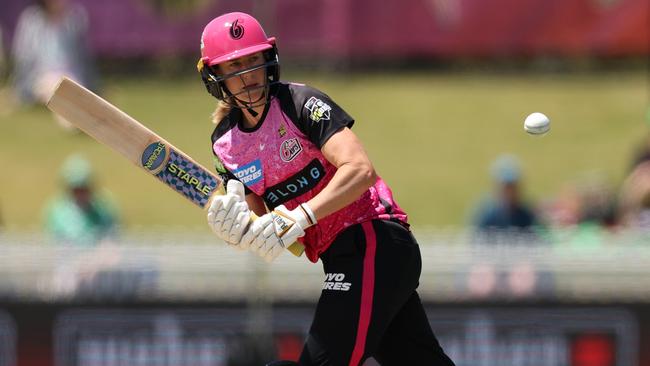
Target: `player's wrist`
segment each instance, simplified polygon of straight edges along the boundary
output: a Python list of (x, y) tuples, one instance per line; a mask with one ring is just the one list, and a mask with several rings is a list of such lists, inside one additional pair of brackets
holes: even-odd
[(274, 212), (281, 217), (283, 217), (288, 226), (295, 225), (299, 227), (303, 231), (307, 228), (315, 225), (315, 219), (313, 213), (309, 207), (305, 207), (301, 205), (292, 210), (287, 209), (284, 205), (280, 205), (274, 209)]
[(313, 211), (309, 206), (307, 203), (301, 203), (296, 209), (296, 211), (298, 211), (302, 213), (305, 218), (306, 224), (305, 222), (306, 226), (301, 225), (304, 229), (311, 226), (316, 225), (317, 221), (316, 217)]
[(309, 207), (306, 211), (303, 206), (300, 205), (293, 210), (287, 212), (288, 214), (295, 223), (295, 224), (299, 226), (303, 231), (309, 227), (316, 225), (309, 213)]

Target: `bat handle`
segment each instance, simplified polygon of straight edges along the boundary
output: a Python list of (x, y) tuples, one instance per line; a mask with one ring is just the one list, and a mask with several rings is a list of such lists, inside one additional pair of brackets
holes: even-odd
[[(299, 243), (301, 242), (296, 241), (288, 246), (286, 249), (294, 255), (294, 256), (299, 257), (303, 254), (305, 249), (303, 244)], [(251, 221), (254, 221), (259, 218), (256, 214), (251, 211), (250, 213)]]

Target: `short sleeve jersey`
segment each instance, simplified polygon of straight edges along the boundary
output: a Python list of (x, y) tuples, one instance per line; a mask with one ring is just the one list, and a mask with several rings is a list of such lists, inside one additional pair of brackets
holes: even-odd
[[(237, 179), (245, 185), (247, 193), (253, 193), (261, 197), (270, 210), (281, 204), (291, 210), (314, 197), (327, 185), (337, 170), (324, 156), (320, 150), (330, 137), (343, 128), (352, 126), (355, 120), (325, 94), (306, 85), (293, 83), (279, 83), (274, 86), (274, 93), (258, 124), (252, 129), (245, 128), (242, 123), (242, 110), (235, 108), (218, 124), (212, 135), (212, 147), (217, 172), (225, 179)], [(317, 224), (307, 229), (304, 237), (299, 239), (305, 246), (307, 257), (313, 262), (317, 262), (320, 254), (326, 250), (340, 232), (349, 226), (374, 219), (387, 219), (407, 223), (407, 217), (394, 200), (390, 188), (379, 177), (374, 185), (352, 203), (340, 210), (319, 220)]]

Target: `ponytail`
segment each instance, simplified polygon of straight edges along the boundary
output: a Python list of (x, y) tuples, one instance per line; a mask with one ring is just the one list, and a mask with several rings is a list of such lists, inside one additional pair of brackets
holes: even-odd
[(219, 100), (216, 107), (215, 111), (212, 114), (212, 123), (217, 124), (226, 117), (229, 113), (232, 107), (229, 104), (222, 100)]

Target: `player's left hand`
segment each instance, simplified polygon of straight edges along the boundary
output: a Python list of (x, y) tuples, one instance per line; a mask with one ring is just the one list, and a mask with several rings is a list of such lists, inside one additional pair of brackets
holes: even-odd
[(270, 263), (281, 254), (283, 250), (305, 234), (305, 229), (317, 223), (312, 212), (308, 209), (311, 215), (300, 206), (290, 212), (284, 205), (280, 205), (271, 212), (260, 217), (251, 224), (249, 229), (244, 235), (241, 240), (242, 244), (249, 245), (249, 249), (256, 253)]

